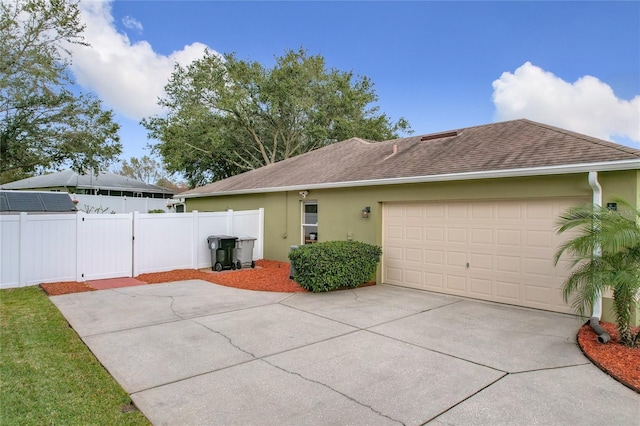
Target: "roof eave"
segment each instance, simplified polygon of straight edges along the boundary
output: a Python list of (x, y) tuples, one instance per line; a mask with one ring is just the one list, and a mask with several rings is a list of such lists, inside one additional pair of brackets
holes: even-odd
[(256, 188), (210, 193), (176, 195), (182, 199), (265, 193), (310, 190), (389, 185), (437, 182), (485, 179), (519, 177), (553, 175), (579, 173), (595, 171), (618, 171), (640, 169), (640, 159), (587, 163), (566, 165), (484, 171), (433, 175), (405, 177), (338, 182), (263, 188)]

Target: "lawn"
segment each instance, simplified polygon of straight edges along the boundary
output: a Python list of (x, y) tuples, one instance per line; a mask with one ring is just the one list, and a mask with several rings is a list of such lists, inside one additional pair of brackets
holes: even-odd
[(148, 420), (132, 406), (128, 395), (100, 364), (39, 287), (26, 287), (0, 291), (0, 424), (16, 424), (149, 425)]

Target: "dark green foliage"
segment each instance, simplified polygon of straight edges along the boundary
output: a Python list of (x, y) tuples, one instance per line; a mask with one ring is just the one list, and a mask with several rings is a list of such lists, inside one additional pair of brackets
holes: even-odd
[(299, 285), (308, 290), (314, 292), (330, 291), (342, 287), (353, 288), (372, 279), (374, 275), (383, 250), (378, 246), (355, 241), (331, 241), (302, 246), (288, 254), (295, 271), (295, 280)]
[(555, 257), (556, 265), (565, 252), (571, 258), (574, 269), (563, 285), (563, 295), (566, 302), (573, 296), (573, 308), (582, 316), (590, 313), (598, 296), (609, 290), (613, 290), (614, 306), (621, 343), (628, 347), (640, 346), (640, 332), (633, 336), (631, 326), (631, 318), (639, 303), (637, 295), (640, 290), (640, 210), (635, 209), (631, 204), (621, 199), (614, 199), (619, 205), (618, 211), (611, 211), (607, 208), (590, 205), (573, 208), (561, 215), (558, 224), (558, 232), (573, 231), (575, 236), (560, 247)]
[(148, 129), (150, 138), (160, 141), (152, 147), (162, 158), (169, 172), (179, 172), (186, 178), (190, 186), (201, 185), (280, 161), (353, 137), (358, 137), (370, 140), (384, 140), (396, 138), (402, 133), (412, 133), (410, 125), (403, 117), (394, 122), (374, 104), (378, 101), (373, 82), (369, 79), (328, 67), (321, 55), (309, 55), (305, 49), (285, 51), (284, 56), (276, 57), (276, 64), (270, 68), (254, 61), (242, 60), (231, 54), (221, 55), (211, 52), (186, 67), (177, 66), (165, 88), (166, 96), (158, 101), (168, 114), (145, 118), (141, 123)]
[(112, 111), (103, 109), (100, 101), (92, 94), (78, 93), (70, 88), (74, 83), (69, 68), (71, 64), (71, 47), (75, 45), (86, 46), (82, 34), (84, 29), (77, 0), (17, 0), (0, 2), (0, 112), (0, 183), (24, 178), (32, 175), (36, 172), (68, 167), (79, 172), (98, 170), (118, 156), (122, 148), (118, 135), (119, 125), (114, 122)]

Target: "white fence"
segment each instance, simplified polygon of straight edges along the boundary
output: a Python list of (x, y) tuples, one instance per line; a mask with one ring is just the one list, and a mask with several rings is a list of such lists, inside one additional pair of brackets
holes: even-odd
[(93, 209), (101, 209), (108, 213), (114, 212), (115, 213), (148, 212), (151, 210), (162, 210), (166, 212), (174, 212), (173, 207), (169, 207), (170, 204), (172, 206), (178, 201), (173, 199), (145, 198), (138, 197), (116, 196), (77, 194), (70, 194), (71, 199), (78, 201), (76, 206), (78, 210), (86, 211)]
[(249, 211), (232, 211), (212, 213), (176, 213), (154, 214), (141, 213), (115, 214), (83, 214), (29, 215), (25, 213), (0, 216), (0, 288), (11, 288), (58, 281), (85, 281), (95, 279), (136, 276), (143, 273), (166, 271), (177, 269), (199, 269), (211, 266), (211, 255), (206, 240), (209, 235), (251, 236), (256, 238), (252, 259), (257, 260), (263, 258), (264, 209)]

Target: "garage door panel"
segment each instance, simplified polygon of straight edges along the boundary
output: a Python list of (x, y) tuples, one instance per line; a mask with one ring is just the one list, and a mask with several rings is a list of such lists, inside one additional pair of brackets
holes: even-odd
[(447, 243), (467, 243), (467, 229), (458, 227), (452, 227), (447, 229), (446, 233), (447, 237)]
[(451, 267), (456, 268), (466, 268), (467, 259), (467, 252), (448, 251), (446, 254), (446, 265), (451, 268)]
[(525, 272), (529, 275), (543, 277), (547, 277), (554, 276), (556, 271), (554, 266), (553, 261), (547, 258), (533, 258), (529, 257), (525, 259)]
[(405, 251), (405, 260), (408, 262), (415, 262), (421, 264), (423, 263), (422, 256), (422, 249), (420, 248), (406, 248)]
[(519, 221), (523, 219), (522, 208), (521, 204), (516, 204), (508, 202), (503, 202), (501, 203), (497, 203), (495, 208), (497, 209), (496, 214), (496, 219), (503, 221), (512, 221), (517, 220)]
[(554, 209), (554, 205), (543, 201), (538, 202), (528, 202), (525, 204), (526, 208), (526, 219), (531, 220), (535, 220), (544, 219), (544, 223), (548, 223), (549, 220), (553, 220), (556, 216)]
[(424, 280), (425, 288), (435, 291), (442, 291), (444, 288), (444, 273), (426, 272), (424, 275)]
[(389, 226), (387, 229), (387, 237), (389, 240), (398, 239), (396, 240), (401, 240), (403, 239), (404, 231), (404, 227), (402, 226)]
[(517, 304), (521, 299), (520, 295), (521, 285), (519, 282), (500, 281), (499, 279), (495, 284), (496, 292), (496, 296), (503, 302)]
[(422, 287), (422, 270), (417, 270), (405, 269), (404, 274), (404, 282), (411, 287), (418, 288)]
[(423, 233), (423, 227), (419, 226), (408, 226), (405, 230), (405, 240), (415, 240), (420, 241), (424, 240)]
[(494, 269), (494, 256), (488, 254), (474, 253), (470, 253), (470, 268), (472, 268), (492, 272)]
[(403, 249), (399, 247), (386, 246), (385, 249), (385, 256), (389, 261), (398, 260), (402, 260), (403, 254)]
[(418, 222), (418, 223), (422, 222), (423, 218), (423, 206), (421, 205), (410, 205), (405, 207), (405, 216), (407, 219), (410, 224), (412, 220)]
[(551, 301), (551, 289), (547, 287), (543, 287), (530, 285), (525, 285), (524, 297), (526, 301), (532, 304), (545, 305), (549, 305)]
[(488, 228), (476, 228), (471, 230), (471, 234), (470, 243), (477, 245), (490, 245), (494, 244), (494, 233), (495, 233), (494, 229)]
[(499, 255), (496, 258), (496, 272), (503, 273), (521, 273), (521, 257)]
[(570, 206), (584, 204), (584, 199), (568, 199), (495, 201), (487, 202), (448, 202), (385, 204), (383, 211), (383, 282), (494, 301), (563, 312), (571, 312), (570, 305), (564, 303), (560, 289), (569, 271), (570, 263), (563, 258), (556, 267), (553, 263), (554, 254), (566, 235), (558, 236), (555, 230), (555, 218)]
[(488, 297), (492, 296), (493, 292), (493, 281), (490, 279), (474, 278), (470, 278), (470, 293), (476, 296)]
[(462, 275), (457, 275), (449, 274), (445, 275), (446, 289), (454, 292), (454, 294), (462, 294), (466, 293), (467, 287), (467, 280), (466, 276)]
[(397, 267), (387, 266), (386, 269), (386, 280), (389, 284), (402, 285), (402, 269)]
[(493, 220), (494, 216), (494, 211), (493, 207), (491, 203), (478, 203), (471, 206), (471, 218), (474, 220), (485, 220), (483, 219)]
[(525, 239), (527, 247), (538, 247), (549, 248), (556, 247), (555, 232), (551, 230), (527, 230), (525, 233)]
[(460, 219), (468, 219), (469, 210), (466, 205), (460, 204), (448, 204), (446, 210), (446, 217), (451, 220)]
[(496, 232), (496, 240), (497, 244), (501, 246), (512, 247), (521, 247), (522, 243), (521, 230), (517, 229), (497, 229)]
[(444, 239), (445, 231), (444, 227), (437, 227), (430, 226), (426, 227), (426, 240), (431, 242), (440, 243), (444, 242)]
[(425, 263), (431, 265), (440, 266), (444, 265), (444, 261), (445, 253), (441, 250), (435, 250), (425, 249)]

